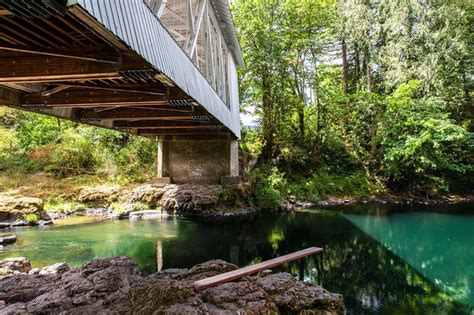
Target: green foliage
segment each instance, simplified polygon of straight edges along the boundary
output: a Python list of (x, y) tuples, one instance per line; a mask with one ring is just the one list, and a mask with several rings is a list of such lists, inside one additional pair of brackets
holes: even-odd
[(275, 211), (281, 208), (282, 200), (282, 191), (285, 191), (286, 187), (286, 181), (283, 176), (284, 174), (279, 173), (275, 167), (262, 167), (259, 169), (255, 170), (254, 174), (257, 174), (255, 178), (254, 197), (255, 203), (257, 207), (264, 210)]
[(31, 213), (24, 216), (24, 220), (29, 224), (31, 225), (35, 225), (39, 220), (39, 218), (37, 214)]
[(45, 169), (59, 176), (70, 176), (94, 172), (99, 162), (96, 149), (94, 143), (73, 129), (67, 129), (61, 136), (61, 138), (57, 139), (58, 143), (49, 144), (41, 149), (47, 154), (39, 157), (41, 159), (45, 159), (40, 162), (45, 165)]
[(407, 84), (401, 85), (388, 100), (387, 110), (384, 116), (384, 121), (381, 133), (384, 155), (383, 164), (386, 172), (390, 179), (390, 184), (400, 187), (407, 184), (411, 190), (422, 191), (431, 194), (436, 194), (438, 190), (445, 191), (449, 190), (447, 175), (458, 177), (472, 170), (472, 166), (467, 159), (472, 152), (472, 135), (464, 128), (454, 123), (445, 109), (447, 104), (442, 99), (434, 97), (414, 98), (419, 85), (418, 81), (411, 81)]
[(282, 201), (282, 197), (280, 192), (274, 188), (267, 186), (265, 182), (257, 182), (255, 189), (254, 195), (256, 202), (257, 207), (263, 210), (275, 211), (279, 209), (281, 206)]
[(143, 181), (152, 177), (156, 168), (156, 143), (150, 139), (128, 135), (115, 131), (87, 126), (76, 126), (69, 122), (37, 114), (8, 109), (0, 112), (4, 116), (0, 121), (0, 169), (11, 173), (41, 171), (46, 171), (60, 177), (77, 176), (83, 174), (102, 174), (108, 179), (125, 183)]
[(384, 192), (384, 188), (379, 186), (370, 179), (367, 175), (360, 171), (357, 171), (350, 174), (336, 174), (327, 170), (321, 170), (308, 179), (288, 184), (288, 193), (292, 196), (298, 199), (303, 199), (315, 202), (326, 198), (326, 196), (342, 196), (365, 197), (371, 196), (375, 194), (379, 194)]
[[(238, 0), (232, 7), (247, 67), (240, 71), (240, 89), (242, 93), (242, 109), (257, 115), (259, 126), (244, 130), (241, 148), (245, 156), (258, 159), (261, 172), (269, 178), (256, 180), (264, 196), (266, 185), (283, 193), (316, 200), (327, 195), (350, 195), (363, 196), (391, 191), (433, 195), (441, 192), (472, 191), (473, 177), (472, 95), (473, 79), (472, 75), (474, 38), (472, 31), (474, 6), (463, 1), (376, 1)], [(275, 177), (282, 184), (270, 183), (275, 174), (282, 174)], [(272, 165), (275, 171), (264, 170), (263, 165)]]

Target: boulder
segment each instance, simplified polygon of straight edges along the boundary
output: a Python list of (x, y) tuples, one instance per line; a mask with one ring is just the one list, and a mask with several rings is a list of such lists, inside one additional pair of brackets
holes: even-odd
[(163, 187), (150, 184), (146, 184), (124, 191), (121, 196), (119, 200), (125, 203), (141, 203), (147, 205), (151, 207), (156, 207), (163, 195), (164, 191)]
[(12, 223), (16, 221), (23, 221), (24, 217), (29, 214), (34, 214), (38, 216), (38, 219), (44, 220), (48, 220), (50, 219), (43, 209), (43, 200), (39, 198), (23, 197), (18, 197), (4, 196), (0, 195), (0, 221)]
[(15, 243), (17, 239), (16, 235), (11, 235), (9, 236), (0, 236), (0, 245), (6, 245)]
[(142, 219), (156, 219), (168, 217), (168, 214), (163, 212), (159, 210), (144, 210), (140, 211), (136, 211), (129, 213), (129, 220), (133, 220), (131, 221)]
[(76, 314), (105, 313), (161, 314), (166, 313), (220, 314), (225, 313), (299, 313), (324, 314), (345, 314), (344, 303), (341, 295), (330, 293), (322, 288), (298, 281), (290, 274), (272, 274), (262, 277), (246, 277), (236, 281), (223, 284), (198, 292), (194, 291), (193, 284), (195, 280), (233, 270), (238, 267), (221, 260), (216, 260), (197, 265), (190, 269), (170, 269), (159, 272), (145, 278), (141, 277), (135, 263), (125, 256), (94, 260), (79, 268), (53, 274), (11, 275), (0, 280), (0, 313), (5, 314), (32, 313), (72, 313)]
[(107, 206), (113, 201), (117, 199), (119, 194), (119, 188), (115, 186), (97, 186), (99, 187), (87, 188), (82, 190), (79, 194), (77, 200), (78, 202), (92, 205), (97, 206)]
[(65, 262), (61, 262), (63, 263), (57, 263), (43, 268), (38, 271), (38, 274), (42, 275), (49, 274), (62, 274), (70, 270), (70, 269), (69, 265)]
[(160, 206), (166, 211), (184, 214), (191, 212), (197, 212), (210, 209), (216, 205), (218, 201), (217, 199), (220, 186), (216, 185), (187, 184), (176, 185), (172, 184), (163, 187), (164, 193), (158, 204)]
[(0, 276), (4, 275), (3, 276), (11, 274), (23, 273), (27, 273), (31, 270), (31, 266), (30, 262), (27, 258), (23, 257), (15, 257), (13, 258), (8, 258), (1, 260), (0, 261)]

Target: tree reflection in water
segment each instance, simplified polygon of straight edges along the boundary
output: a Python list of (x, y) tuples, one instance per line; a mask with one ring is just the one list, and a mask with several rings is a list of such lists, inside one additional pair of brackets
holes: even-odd
[[(211, 259), (223, 259), (242, 266), (273, 258), (312, 246), (324, 247), (323, 253), (280, 267), (280, 271), (287, 271), (299, 277), (321, 285), (330, 291), (343, 294), (350, 314), (357, 314), (444, 314), (468, 314), (472, 309), (442, 292), (429, 280), (404, 261), (363, 232), (337, 211), (312, 211), (287, 214), (270, 214), (211, 223), (198, 222), (177, 218), (172, 218), (155, 221), (112, 221), (69, 227), (47, 227), (43, 229), (20, 229), (15, 231), (19, 239), (18, 243), (0, 251), (0, 258), (16, 256), (26, 256), (38, 267), (64, 260), (73, 266), (77, 266), (93, 258), (123, 255), (133, 258), (144, 274), (150, 274), (161, 268), (186, 268)], [(371, 208), (357, 207), (353, 211), (381, 215), (386, 215), (387, 211), (378, 207)], [(420, 243), (430, 241), (421, 238)], [(392, 232), (381, 230), (388, 235)]]
[(242, 219), (236, 222), (223, 223), (200, 223), (198, 234), (183, 235), (169, 242), (164, 251), (166, 256), (173, 257), (168, 262), (165, 256), (165, 266), (186, 267), (214, 257), (232, 261), (242, 266), (279, 256), (311, 246), (324, 246), (324, 252), (300, 261), (282, 266), (278, 270), (290, 272), (298, 277), (323, 286), (330, 291), (343, 294), (350, 313), (357, 314), (384, 313), (395, 313), (410, 314), (414, 312), (421, 313), (470, 313), (470, 306), (463, 305), (439, 290), (435, 285), (394, 254), (362, 232), (337, 212), (300, 212), (286, 215), (274, 214)]

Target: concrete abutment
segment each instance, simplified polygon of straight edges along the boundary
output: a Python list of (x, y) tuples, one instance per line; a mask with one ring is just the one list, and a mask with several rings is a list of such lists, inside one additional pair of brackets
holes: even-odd
[(163, 184), (172, 183), (211, 183), (232, 184), (240, 182), (239, 171), (238, 144), (238, 140), (228, 138), (210, 139), (167, 137), (163, 137), (158, 140), (157, 163), (157, 177), (155, 182)]

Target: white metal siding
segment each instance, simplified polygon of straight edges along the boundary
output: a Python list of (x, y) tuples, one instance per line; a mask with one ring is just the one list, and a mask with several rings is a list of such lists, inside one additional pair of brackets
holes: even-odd
[[(210, 113), (233, 132), (236, 137), (240, 139), (240, 122), (238, 110), (238, 91), (237, 95), (237, 105), (235, 105), (235, 94), (233, 94), (231, 110), (230, 111), (185, 53), (179, 46), (154, 14), (142, 0), (79, 0), (76, 2), (110, 31), (117, 36), (132, 49), (141, 55), (157, 69), (168, 77), (185, 92), (192, 97)], [(232, 67), (230, 73), (233, 82), (237, 83), (237, 74), (232, 57)]]

